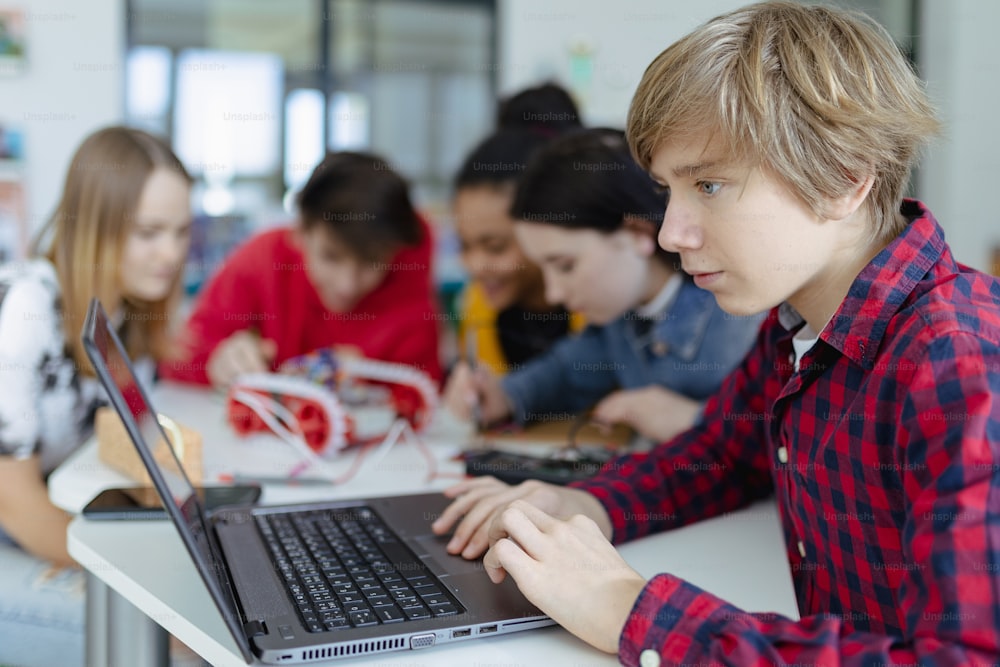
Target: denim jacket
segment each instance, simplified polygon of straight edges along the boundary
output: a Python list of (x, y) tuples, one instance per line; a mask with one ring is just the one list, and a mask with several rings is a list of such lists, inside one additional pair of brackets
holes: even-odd
[(766, 313), (747, 317), (733, 316), (720, 309), (713, 295), (685, 279), (673, 303), (660, 314), (644, 336), (638, 333), (636, 312), (631, 311), (604, 326), (590, 326), (579, 334), (559, 341), (549, 351), (501, 379), (501, 384), (513, 407), (513, 418), (519, 423), (564, 418), (588, 408), (616, 389), (635, 389), (656, 384), (698, 401), (703, 401), (718, 389), (723, 379), (741, 362), (754, 340)]

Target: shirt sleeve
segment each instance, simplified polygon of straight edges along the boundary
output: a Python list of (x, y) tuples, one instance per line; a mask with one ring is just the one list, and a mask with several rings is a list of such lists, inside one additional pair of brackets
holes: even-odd
[(902, 559), (909, 565), (898, 589), (898, 603), (904, 624), (902, 637), (855, 631), (847, 622), (833, 615), (812, 615), (797, 621), (771, 614), (748, 613), (668, 573), (652, 578), (638, 599), (621, 634), (619, 648), (622, 664), (637, 665), (646, 651), (656, 651), (662, 663), (707, 664), (922, 665), (997, 665), (1000, 652), (997, 618), (1000, 614), (1000, 588), (996, 572), (1000, 571), (1000, 457), (1000, 353), (995, 343), (984, 343), (965, 333), (935, 339), (925, 357), (908, 366), (916, 369), (901, 400), (897, 436), (907, 506)]
[(773, 367), (767, 351), (775, 346), (763, 329), (754, 347), (741, 364), (724, 380), (720, 389), (704, 406), (703, 417), (689, 430), (646, 453), (631, 454), (612, 460), (594, 478), (572, 485), (592, 493), (604, 505), (613, 525), (613, 541), (622, 542), (733, 511), (771, 494), (773, 485), (767, 452), (765, 428), (769, 425), (763, 375)]
[(250, 265), (249, 254), (245, 246), (235, 252), (210, 280), (196, 300), (194, 307), (178, 338), (179, 353), (177, 357), (161, 363), (159, 370), (162, 377), (175, 380), (208, 385), (207, 364), (212, 353), (221, 342), (238, 331), (248, 328), (260, 311), (255, 301), (258, 271), (254, 271)]
[(36, 453), (40, 441), (41, 427), (40, 400), (43, 387), (41, 368), (50, 351), (62, 347), (62, 320), (55, 308), (55, 297), (41, 282), (21, 280), (12, 284), (0, 304), (0, 370), (3, 380), (0, 384), (0, 455), (26, 458)]
[(617, 382), (613, 360), (609, 360), (601, 329), (592, 326), (579, 335), (563, 339), (543, 354), (530, 361), (522, 368), (508, 374), (500, 382), (514, 409), (512, 417), (519, 423), (550, 419), (557, 413), (570, 414), (586, 408), (615, 389)]

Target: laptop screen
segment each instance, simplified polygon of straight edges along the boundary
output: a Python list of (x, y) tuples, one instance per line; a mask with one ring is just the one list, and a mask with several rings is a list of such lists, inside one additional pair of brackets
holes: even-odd
[[(199, 519), (191, 504), (198, 503), (195, 490), (187, 477), (172, 448), (167, 443), (167, 438), (176, 439), (169, 429), (163, 429), (157, 414), (149, 402), (124, 351), (120, 340), (112, 328), (102, 307), (95, 314), (93, 332), (93, 350), (99, 356), (99, 360), (91, 359), (95, 366), (101, 365), (114, 386), (106, 388), (110, 394), (117, 394), (129, 414), (143, 443), (152, 454), (152, 459), (169, 488), (174, 504), (184, 513), (185, 519)], [(171, 423), (163, 419), (165, 424)]]
[(138, 380), (121, 341), (111, 325), (106, 313), (98, 300), (92, 299), (82, 334), (85, 350), (146, 467), (165, 505), (168, 495), (174, 507), (165, 507), (211, 594), (245, 657), (250, 658), (249, 646), (242, 632), (240, 620), (234, 615), (233, 604), (227, 604), (225, 590), (232, 595), (222, 559), (213, 541), (197, 494), (173, 450), (167, 443), (167, 435)]

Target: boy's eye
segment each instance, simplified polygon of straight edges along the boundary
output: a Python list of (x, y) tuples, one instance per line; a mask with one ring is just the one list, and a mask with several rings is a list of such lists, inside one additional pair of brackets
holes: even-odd
[(717, 193), (721, 187), (719, 183), (703, 181), (698, 184), (699, 189), (705, 194), (709, 195), (713, 195)]
[(563, 273), (570, 273), (573, 269), (575, 265), (574, 262), (566, 262), (555, 265), (555, 268), (558, 272)]

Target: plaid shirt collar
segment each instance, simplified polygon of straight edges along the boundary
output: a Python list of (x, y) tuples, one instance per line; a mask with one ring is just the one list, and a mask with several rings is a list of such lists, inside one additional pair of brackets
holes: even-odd
[[(943, 231), (931, 213), (920, 201), (904, 200), (900, 213), (911, 221), (898, 236), (873, 258), (854, 280), (844, 300), (820, 335), (820, 339), (863, 368), (870, 370), (889, 321), (898, 312), (920, 280), (942, 256), (945, 251), (945, 243)], [(805, 319), (786, 301), (779, 306), (778, 317), (780, 324), (791, 332), (799, 328)]]

